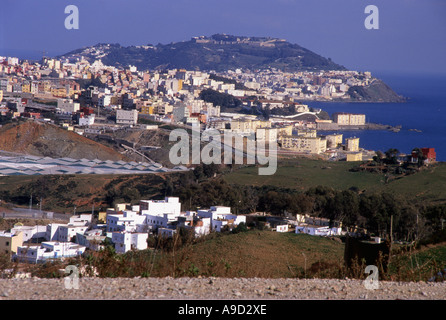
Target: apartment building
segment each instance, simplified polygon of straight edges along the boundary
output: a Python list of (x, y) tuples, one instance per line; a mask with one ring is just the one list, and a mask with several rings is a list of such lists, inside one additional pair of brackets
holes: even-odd
[(130, 125), (136, 125), (138, 120), (138, 111), (136, 110), (128, 110), (118, 109), (116, 112), (116, 122), (117, 124)]
[(365, 125), (365, 114), (361, 114), (343, 113), (334, 113), (333, 116), (333, 121), (339, 125), (352, 125), (350, 126), (357, 125)]
[(273, 142), (277, 141), (278, 135), (278, 130), (274, 128), (270, 128), (268, 129), (257, 129), (256, 132), (256, 140), (258, 141), (262, 141)]
[(59, 108), (61, 112), (68, 113), (74, 113), (80, 110), (80, 104), (73, 101), (73, 99), (58, 99), (57, 102), (57, 108)]
[(336, 148), (340, 145), (342, 144), (343, 138), (343, 134), (329, 134), (331, 135), (326, 135), (325, 137), (327, 141), (327, 147), (330, 148)]
[(322, 153), (326, 151), (326, 140), (320, 137), (313, 137), (297, 136), (293, 135), (291, 136), (280, 136), (278, 141), (282, 148), (291, 149), (297, 152), (307, 153), (314, 154), (318, 154)]
[(354, 137), (352, 138), (346, 138), (346, 143), (345, 150), (351, 152), (355, 152), (359, 151), (359, 138)]

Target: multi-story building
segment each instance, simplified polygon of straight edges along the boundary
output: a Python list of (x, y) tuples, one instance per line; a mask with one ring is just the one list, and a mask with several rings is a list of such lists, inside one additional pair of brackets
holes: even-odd
[(106, 107), (110, 105), (111, 105), (112, 96), (110, 95), (105, 94), (98, 98), (98, 106), (101, 107)]
[(359, 151), (359, 138), (354, 137), (352, 138), (346, 138), (346, 151), (352, 152), (356, 152)]
[(116, 123), (118, 124), (122, 124), (133, 125), (137, 124), (138, 118), (138, 111), (136, 110), (128, 110), (118, 109), (116, 112)]
[(257, 129), (256, 132), (256, 140), (259, 141), (265, 141), (272, 142), (277, 141), (278, 134), (278, 130), (274, 128), (269, 128), (267, 129)]
[(333, 116), (333, 121), (339, 125), (365, 125), (365, 114), (361, 114), (343, 113), (334, 113)]
[(6, 232), (0, 232), (0, 254), (6, 254), (11, 255), (17, 253), (18, 247), (22, 245), (23, 243), (23, 233), (21, 232), (14, 233)]
[(331, 135), (326, 135), (325, 137), (327, 141), (327, 147), (330, 148), (336, 148), (340, 145), (342, 144), (343, 136), (343, 134), (329, 134)]
[(118, 231), (135, 232), (139, 231), (143, 229), (143, 224), (145, 223), (146, 217), (135, 212), (126, 210), (121, 213), (111, 214), (107, 214), (106, 221), (107, 226), (106, 229), (109, 232)]
[(173, 121), (178, 122), (183, 122), (190, 116), (189, 109), (185, 106), (175, 106), (173, 109), (172, 113), (173, 115)]
[(313, 137), (297, 136), (293, 135), (291, 136), (280, 136), (278, 140), (282, 148), (291, 149), (297, 152), (307, 153), (314, 154), (318, 154), (322, 153), (326, 151), (326, 140), (319, 137)]
[(80, 110), (80, 104), (73, 101), (73, 99), (58, 99), (57, 102), (57, 108), (59, 108), (61, 112), (68, 113), (74, 113)]

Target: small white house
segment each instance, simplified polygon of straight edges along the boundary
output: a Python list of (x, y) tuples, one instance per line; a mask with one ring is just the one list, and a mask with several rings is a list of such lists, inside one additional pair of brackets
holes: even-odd
[(51, 223), (46, 226), (46, 230), (45, 239), (48, 241), (58, 241), (59, 237), (59, 233), (61, 225), (62, 226), (67, 226), (67, 224), (63, 224)]
[(97, 230), (92, 230), (88, 231), (83, 234), (80, 233), (76, 234), (76, 243), (86, 247), (91, 250), (97, 251), (103, 248), (104, 247), (102, 244), (106, 237), (106, 236), (102, 235), (102, 230), (101, 230), (95, 229)]
[(71, 242), (76, 235), (77, 234), (83, 234), (87, 231), (88, 227), (86, 226), (63, 225), (59, 227), (59, 233), (57, 241), (67, 242)]
[(19, 261), (31, 263), (35, 263), (44, 262), (50, 259), (55, 259), (71, 257), (82, 255), (87, 247), (74, 243), (68, 242), (47, 241), (49, 242), (43, 242), (38, 246), (22, 246), (18, 247), (15, 257)]
[(331, 228), (328, 226), (307, 225), (306, 225), (298, 225), (297, 227), (296, 225), (295, 233), (303, 233), (311, 235), (322, 236), (329, 236), (340, 235), (341, 233), (341, 228), (335, 227)]
[(276, 232), (288, 232), (289, 228), (288, 224), (280, 224), (282, 225), (277, 225), (276, 228)]
[(78, 215), (70, 217), (70, 219), (69, 224), (74, 225), (82, 225), (84, 226), (90, 224), (92, 220), (92, 214), (81, 214), (79, 215)]
[(112, 232), (112, 241), (115, 245), (115, 249), (117, 253), (124, 253), (132, 249), (141, 250), (147, 249), (148, 246), (147, 241), (148, 237), (148, 233), (139, 233), (117, 232)]
[(70, 218), (70, 223), (66, 224), (61, 224), (53, 223), (46, 225), (46, 230), (45, 239), (48, 241), (53, 241), (68, 242), (78, 233), (84, 234), (88, 229), (87, 222), (83, 220), (79, 220), (79, 217)]
[(210, 218), (202, 218), (198, 220), (193, 222), (193, 227), (195, 232), (195, 236), (198, 237), (206, 235), (210, 233), (211, 229), (211, 222)]
[(11, 233), (13, 234), (17, 234), (18, 232), (22, 232), (23, 238), (23, 242), (25, 242), (29, 241), (33, 239), (45, 238), (47, 226), (43, 225), (37, 225), (33, 226), (16, 226), (11, 229)]
[(135, 232), (140, 230), (146, 219), (146, 216), (139, 215), (137, 212), (127, 210), (120, 214), (107, 214), (106, 223), (107, 226), (105, 231), (109, 232), (118, 231)]
[(150, 215), (159, 215), (161, 216), (165, 214), (170, 214), (174, 216), (179, 216), (181, 213), (181, 204), (178, 197), (167, 197), (163, 200), (141, 200), (139, 205), (141, 214)]

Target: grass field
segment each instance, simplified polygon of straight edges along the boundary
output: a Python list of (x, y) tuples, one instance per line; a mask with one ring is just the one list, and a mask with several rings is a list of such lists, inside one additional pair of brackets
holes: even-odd
[(439, 163), (432, 167), (415, 174), (392, 179), (387, 183), (384, 174), (365, 172), (351, 172), (348, 170), (358, 165), (358, 163), (352, 162), (332, 162), (320, 160), (303, 159), (289, 160), (285, 162), (279, 162), (277, 170), (274, 175), (258, 175), (258, 168), (254, 167), (245, 167), (224, 175), (227, 182), (233, 184), (261, 186), (266, 185), (289, 188), (303, 191), (319, 185), (328, 186), (340, 190), (348, 189), (352, 187), (356, 187), (360, 190), (367, 192), (386, 192), (405, 195), (410, 198), (417, 198), (421, 200), (438, 201), (446, 201), (446, 163)]
[(265, 277), (276, 278), (304, 276), (307, 270), (309, 271), (312, 265), (318, 262), (322, 262), (337, 265), (343, 262), (344, 244), (327, 238), (310, 236), (305, 234), (283, 233), (268, 231), (251, 230), (247, 232), (225, 235), (217, 234), (212, 239), (182, 248), (176, 253), (164, 254), (158, 261), (158, 265), (155, 269), (155, 275), (186, 276), (200, 276), (247, 277)]

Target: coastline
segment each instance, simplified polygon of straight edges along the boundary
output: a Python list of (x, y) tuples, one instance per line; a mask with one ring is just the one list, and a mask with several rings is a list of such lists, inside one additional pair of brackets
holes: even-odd
[[(369, 130), (386, 130), (390, 131), (397, 132), (403, 127), (401, 125), (395, 126), (388, 125), (384, 124), (372, 123), (368, 123), (364, 125), (338, 125), (335, 123), (325, 124), (320, 122), (317, 126), (317, 130), (320, 131), (346, 131)], [(416, 129), (410, 129), (413, 130), (418, 130)]]

